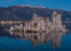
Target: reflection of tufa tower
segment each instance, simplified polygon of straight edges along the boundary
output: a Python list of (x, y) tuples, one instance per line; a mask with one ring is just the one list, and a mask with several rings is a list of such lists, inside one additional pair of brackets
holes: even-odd
[(57, 32), (57, 34), (55, 31), (55, 34), (52, 39), (51, 42), (52, 40), (52, 45), (55, 49), (55, 47), (60, 47), (61, 45), (61, 41), (62, 35), (63, 35), (65, 34), (61, 32)]
[(12, 35), (16, 37), (18, 34), (20, 36), (20, 40), (22, 38), (29, 39), (32, 43), (35, 48), (38, 44), (43, 44), (45, 41), (47, 45), (48, 44), (49, 44), (50, 39), (52, 44), (52, 45), (55, 49), (55, 47), (60, 47), (61, 45), (61, 41), (62, 35), (65, 35), (65, 32), (56, 32), (44, 33), (30, 33), (18, 32), (10, 32), (11, 37)]
[(60, 47), (61, 45), (61, 39), (63, 34), (64, 36), (65, 32), (52, 32), (50, 33), (34, 33), (24, 34), (26, 39), (29, 39), (32, 43), (34, 47), (38, 45), (39, 44), (43, 44), (45, 41), (47, 45), (51, 39), (52, 45), (55, 49), (55, 47)]

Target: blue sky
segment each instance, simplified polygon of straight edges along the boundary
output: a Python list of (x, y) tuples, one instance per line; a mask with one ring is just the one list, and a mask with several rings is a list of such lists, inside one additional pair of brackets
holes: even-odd
[(27, 4), (31, 6), (37, 6), (41, 5), (48, 8), (56, 9), (60, 9), (68, 11), (71, 11), (71, 0), (0, 0), (0, 7), (8, 7), (9, 6), (23, 4), (21, 5)]

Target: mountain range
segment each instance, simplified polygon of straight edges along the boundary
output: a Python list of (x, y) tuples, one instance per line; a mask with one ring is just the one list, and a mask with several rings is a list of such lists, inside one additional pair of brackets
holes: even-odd
[(0, 7), (0, 19), (23, 19), (30, 20), (32, 18), (33, 14), (34, 13), (39, 16), (44, 17), (44, 18), (49, 17), (51, 21), (51, 16), (53, 12), (54, 11), (55, 11), (60, 14), (62, 14), (62, 18), (61, 16), (62, 21), (71, 21), (71, 11), (66, 11), (59, 9), (52, 9), (44, 7), (40, 5), (41, 6), (36, 6), (22, 5), (13, 5), (15, 6), (10, 6), (6, 8), (4, 7)]

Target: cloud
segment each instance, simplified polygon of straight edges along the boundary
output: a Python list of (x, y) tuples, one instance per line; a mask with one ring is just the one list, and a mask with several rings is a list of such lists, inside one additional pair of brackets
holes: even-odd
[(4, 3), (8, 3), (16, 0), (6, 0), (8, 1), (1, 2), (0, 5), (2, 5)]

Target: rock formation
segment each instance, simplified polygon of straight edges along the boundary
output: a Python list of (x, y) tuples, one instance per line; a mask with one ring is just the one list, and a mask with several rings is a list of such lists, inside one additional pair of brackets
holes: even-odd
[(54, 28), (63, 28), (62, 25), (61, 18), (61, 14), (58, 14), (54, 11), (52, 15), (52, 20)]
[(47, 16), (46, 19), (42, 17), (39, 17), (35, 14), (33, 14), (33, 16), (30, 22), (29, 22), (24, 25), (28, 27), (25, 28), (28, 30), (41, 31), (66, 31), (65, 25), (62, 25), (61, 16), (61, 14), (58, 14), (54, 11), (51, 17), (52, 19), (52, 21), (50, 21), (50, 20)]
[(36, 31), (39, 32), (43, 31), (41, 32), (45, 32), (49, 31), (47, 32), (56, 31), (67, 31), (65, 27), (65, 25), (62, 25), (61, 16), (61, 14), (59, 14), (54, 11), (51, 17), (52, 19), (52, 21), (50, 21), (50, 20), (47, 16), (46, 19), (42, 17), (37, 16), (34, 12), (32, 19), (28, 22), (25, 22), (25, 26), (19, 26), (20, 28), (18, 29), (22, 29), (20, 30), (24, 29), (24, 31), (31, 30), (32, 32)]

